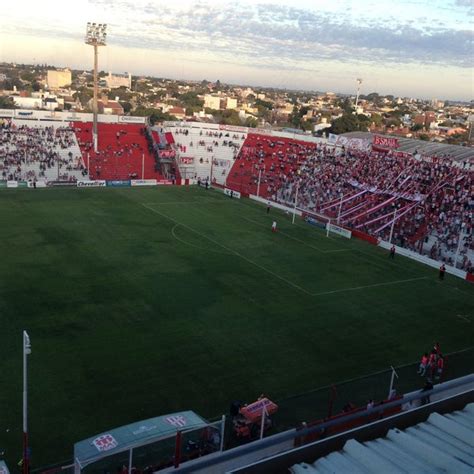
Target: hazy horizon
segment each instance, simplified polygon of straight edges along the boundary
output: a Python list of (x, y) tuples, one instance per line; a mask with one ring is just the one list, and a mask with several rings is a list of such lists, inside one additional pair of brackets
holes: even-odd
[(171, 5), (161, 0), (79, 0), (66, 8), (60, 0), (46, 0), (40, 3), (29, 1), (10, 5), (0, 20), (2, 31), (0, 61), (30, 64), (46, 63), (58, 67), (86, 70), (92, 69), (92, 50), (83, 41), (87, 21), (108, 22), (108, 46), (100, 49), (99, 68), (105, 71), (122, 72), (181, 80), (206, 80), (260, 87), (355, 94), (355, 78), (363, 78), (362, 94), (375, 93), (414, 98), (470, 101), (473, 97), (472, 21), (474, 10), (470, 0), (403, 0), (397, 3), (396, 12), (387, 0), (378, 1), (280, 0), (254, 2), (238, 0), (230, 4), (221, 0), (183, 0)]

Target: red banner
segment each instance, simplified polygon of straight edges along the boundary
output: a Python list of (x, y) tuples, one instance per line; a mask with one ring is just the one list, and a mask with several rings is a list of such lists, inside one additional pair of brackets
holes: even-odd
[(385, 137), (378, 135), (374, 135), (373, 140), (373, 145), (382, 147), (387, 148), (398, 148), (399, 146), (398, 139), (394, 138)]

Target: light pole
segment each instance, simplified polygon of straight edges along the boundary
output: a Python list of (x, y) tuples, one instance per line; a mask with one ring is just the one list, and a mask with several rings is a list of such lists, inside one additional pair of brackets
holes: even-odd
[(94, 151), (98, 152), (98, 135), (97, 131), (98, 109), (98, 46), (106, 46), (106, 38), (107, 34), (106, 31), (107, 25), (99, 23), (99, 24), (88, 22), (86, 32), (85, 43), (94, 47), (94, 63), (93, 78), (94, 82), (93, 99), (93, 135)]
[(356, 114), (357, 112), (357, 108), (359, 99), (361, 84), (362, 84), (362, 80), (361, 78), (357, 78), (356, 80), (357, 86), (357, 91), (355, 104)]
[(28, 433), (27, 410), (27, 356), (31, 354), (31, 348), (30, 339), (26, 331), (23, 331), (23, 474), (29, 474), (29, 456)]
[(295, 218), (296, 214), (298, 197), (299, 189), (299, 180), (296, 185), (296, 190), (295, 194), (294, 207), (293, 211), (292, 224), (296, 223), (295, 222)]
[(262, 173), (262, 169), (259, 170), (259, 171), (257, 187), (257, 197), (259, 197), (260, 190), (261, 178)]
[(342, 210), (343, 200), (343, 194), (341, 191), (341, 197), (340, 201), (338, 215), (337, 220), (338, 226), (340, 223), (340, 219)]

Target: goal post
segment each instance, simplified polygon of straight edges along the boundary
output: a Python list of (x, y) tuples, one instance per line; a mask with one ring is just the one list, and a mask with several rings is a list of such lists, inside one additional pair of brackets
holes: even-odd
[(325, 230), (326, 232), (326, 237), (329, 237), (331, 233), (347, 238), (351, 238), (353, 232), (337, 224), (337, 219), (321, 214), (314, 212), (304, 211), (302, 215), (303, 219), (308, 223), (315, 226)]

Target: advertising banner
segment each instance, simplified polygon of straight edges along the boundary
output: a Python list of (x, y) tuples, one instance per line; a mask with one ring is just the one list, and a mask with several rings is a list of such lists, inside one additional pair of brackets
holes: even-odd
[(127, 187), (131, 186), (131, 181), (129, 180), (109, 180), (106, 182), (106, 186), (109, 187)]
[(171, 185), (174, 183), (170, 180), (169, 180), (163, 179), (165, 180), (158, 180), (157, 183), (159, 185)]
[(141, 179), (136, 180), (131, 180), (131, 186), (155, 186), (158, 184), (156, 179)]
[(241, 198), (241, 194), (240, 192), (231, 190), (231, 189), (226, 188), (225, 187), (224, 192), (227, 196), (239, 199)]
[(373, 145), (375, 146), (379, 146), (385, 148), (398, 148), (399, 146), (398, 139), (396, 138), (389, 137), (385, 137), (378, 135), (374, 135), (373, 140)]
[(7, 188), (17, 188), (18, 186), (18, 182), (16, 181), (12, 181), (8, 180), (7, 183)]
[(49, 186), (56, 187), (76, 187), (77, 185), (77, 183), (73, 181), (50, 181), (46, 184)]
[(106, 181), (104, 180), (97, 180), (93, 181), (77, 181), (77, 187), (82, 187), (80, 188), (87, 187), (105, 187), (106, 185)]
[(336, 225), (327, 223), (326, 228), (327, 230), (343, 237), (348, 238), (350, 239), (352, 235), (351, 231), (345, 229)]
[[(36, 188), (43, 188), (47, 187), (47, 185), (46, 181), (42, 180), (38, 180), (36, 183)], [(28, 188), (34, 188), (34, 184), (33, 181), (29, 181), (28, 184), (27, 182)]]

